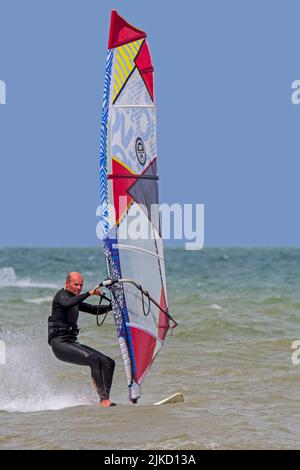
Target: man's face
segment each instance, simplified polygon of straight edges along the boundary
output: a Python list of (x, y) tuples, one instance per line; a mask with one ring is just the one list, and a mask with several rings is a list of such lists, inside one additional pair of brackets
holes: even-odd
[(71, 274), (70, 280), (66, 282), (66, 289), (72, 293), (76, 295), (78, 295), (81, 293), (83, 285), (83, 278), (81, 275), (77, 274), (73, 274), (72, 276)]

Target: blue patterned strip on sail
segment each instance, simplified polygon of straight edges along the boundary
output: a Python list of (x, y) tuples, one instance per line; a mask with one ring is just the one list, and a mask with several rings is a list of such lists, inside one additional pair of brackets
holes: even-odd
[[(130, 329), (127, 325), (129, 321), (128, 313), (123, 289), (122, 285), (117, 284), (111, 289), (112, 295), (112, 302), (118, 337), (123, 337), (125, 340), (129, 350), (132, 369), (132, 380), (136, 370), (135, 355), (132, 340)], [(115, 246), (117, 243), (115, 229), (109, 231), (109, 235), (103, 240), (105, 257), (109, 260), (108, 277), (110, 278), (117, 279), (121, 278), (121, 271), (119, 255), (119, 251)]]
[(113, 56), (113, 49), (109, 49), (107, 55), (105, 74), (104, 89), (102, 112), (101, 125), (100, 148), (100, 200), (101, 214), (100, 219), (102, 223), (102, 228), (103, 236), (106, 236), (109, 230), (108, 198), (107, 189), (107, 123), (109, 107), (109, 95), (110, 89), (111, 75)]

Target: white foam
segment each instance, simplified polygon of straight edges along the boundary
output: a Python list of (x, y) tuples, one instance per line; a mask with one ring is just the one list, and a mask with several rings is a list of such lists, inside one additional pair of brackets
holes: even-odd
[(47, 344), (44, 332), (44, 323), (33, 330), (33, 327), (16, 332), (7, 330), (1, 333), (1, 338), (6, 346), (6, 363), (0, 366), (0, 410), (10, 412), (34, 412), (46, 410), (56, 410), (83, 405), (95, 404), (97, 399), (88, 379), (84, 388), (75, 380), (66, 364), (61, 363), (56, 359)]
[(211, 450), (215, 450), (221, 447), (220, 446), (219, 444), (214, 442), (209, 442), (211, 443), (206, 444), (205, 448), (206, 446), (206, 448)]
[(10, 285), (14, 285), (17, 280), (17, 278), (14, 269), (11, 267), (4, 267), (0, 269), (0, 287), (4, 287)]
[(75, 396), (65, 395), (57, 395), (56, 396), (50, 395), (42, 397), (30, 397), (21, 399), (11, 400), (6, 402), (5, 400), (0, 403), (0, 410), (3, 411), (11, 412), (28, 413), (42, 411), (57, 410), (79, 406), (95, 404), (95, 400), (93, 401), (88, 401), (85, 399), (81, 399)]
[(27, 303), (39, 304), (43, 303), (50, 302), (52, 301), (52, 297), (48, 296), (49, 297), (41, 297), (33, 299), (27, 299), (23, 298), (22, 300)]
[(46, 283), (32, 282), (30, 278), (18, 279), (16, 275), (15, 271), (13, 267), (4, 267), (0, 269), (0, 288), (14, 287), (21, 288), (34, 288), (32, 287), (40, 288), (58, 288), (59, 286), (55, 284), (50, 283)]
[(209, 308), (213, 310), (218, 310), (218, 311), (222, 310), (222, 307), (217, 304), (212, 304)]

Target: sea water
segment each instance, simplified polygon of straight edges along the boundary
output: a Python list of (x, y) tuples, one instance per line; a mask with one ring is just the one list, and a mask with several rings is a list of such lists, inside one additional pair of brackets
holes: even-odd
[[(100, 329), (96, 324), (95, 317), (85, 313), (80, 314), (80, 340), (114, 358), (117, 364), (110, 398), (118, 403), (117, 407), (101, 409), (96, 406), (97, 396), (91, 381), (89, 368), (64, 363), (56, 359), (47, 343), (47, 320), (55, 292), (63, 286), (66, 273), (74, 270), (82, 272), (85, 281), (84, 290), (89, 289), (106, 277), (103, 254), (100, 248), (1, 248), (0, 253), (0, 429), (0, 449), (257, 449), (268, 448), (295, 449), (300, 447), (300, 364), (292, 360), (292, 343), (300, 338), (300, 248), (209, 248), (193, 252), (178, 248), (165, 249), (169, 308), (179, 324), (172, 335), (168, 334), (164, 345), (143, 384), (139, 406), (129, 405), (126, 380), (112, 313)], [(153, 407), (153, 403), (179, 391), (185, 395), (185, 403)]]

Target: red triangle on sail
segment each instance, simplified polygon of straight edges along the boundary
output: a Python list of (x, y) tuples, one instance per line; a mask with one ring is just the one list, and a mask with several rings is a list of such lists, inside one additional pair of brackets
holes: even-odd
[(118, 14), (116, 10), (112, 10), (111, 15), (110, 31), (109, 38), (108, 47), (109, 49), (117, 47), (146, 37), (146, 33), (143, 31), (131, 25), (125, 20), (120, 16)]
[(134, 376), (134, 380), (138, 383), (140, 383), (144, 375), (149, 368), (153, 360), (153, 354), (155, 349), (156, 343), (156, 339), (151, 335), (142, 329), (131, 326), (130, 329), (133, 347), (136, 367), (136, 372)]
[[(169, 319), (161, 310), (159, 314), (158, 329), (158, 337), (163, 341), (165, 337), (169, 328)], [(168, 307), (167, 307), (165, 295), (163, 286), (162, 286), (160, 302), (160, 306), (164, 311), (168, 311)]]
[(119, 162), (112, 157), (112, 175), (108, 175), (108, 178), (113, 180), (113, 192), (116, 223), (118, 226), (120, 220), (127, 211), (129, 207), (133, 201), (133, 199), (128, 193), (129, 188), (135, 183), (136, 179), (135, 177), (129, 177), (135, 174), (124, 166)]
[(153, 83), (153, 73), (154, 69), (151, 60), (150, 52), (146, 41), (144, 41), (137, 56), (135, 60), (136, 65), (141, 75), (147, 89), (152, 100), (154, 100)]

